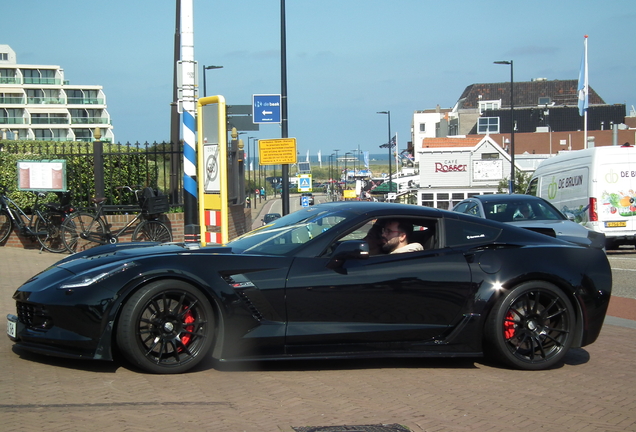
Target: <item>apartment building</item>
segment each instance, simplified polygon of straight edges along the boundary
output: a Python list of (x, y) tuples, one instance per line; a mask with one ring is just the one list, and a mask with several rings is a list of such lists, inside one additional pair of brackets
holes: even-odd
[(113, 128), (110, 116), (107, 110), (106, 98), (101, 85), (73, 85), (65, 78), (63, 68), (55, 65), (27, 65), (18, 63), (16, 54), (9, 45), (0, 45), (0, 139), (55, 141), (92, 141), (95, 128), (99, 127), (103, 141), (114, 142)]

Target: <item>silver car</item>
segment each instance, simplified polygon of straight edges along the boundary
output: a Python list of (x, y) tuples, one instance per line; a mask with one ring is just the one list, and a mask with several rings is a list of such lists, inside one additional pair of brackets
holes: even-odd
[(569, 219), (547, 201), (541, 198), (529, 195), (517, 194), (488, 194), (474, 196), (460, 202), (454, 207), (453, 211), (514, 225), (578, 244), (600, 248), (605, 248), (605, 235), (588, 229)]

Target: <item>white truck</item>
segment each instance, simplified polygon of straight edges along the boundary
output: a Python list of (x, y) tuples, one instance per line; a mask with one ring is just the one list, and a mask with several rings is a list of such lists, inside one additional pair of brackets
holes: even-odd
[(606, 249), (614, 249), (621, 245), (636, 245), (636, 148), (632, 146), (605, 146), (561, 153), (540, 163), (532, 176), (526, 193), (546, 199), (570, 218), (589, 229), (606, 234)]

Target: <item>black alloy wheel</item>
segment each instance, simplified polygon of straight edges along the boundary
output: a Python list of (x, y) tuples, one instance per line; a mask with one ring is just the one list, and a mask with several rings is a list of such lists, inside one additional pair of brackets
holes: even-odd
[(128, 361), (146, 371), (152, 373), (168, 374), (185, 372), (200, 362), (209, 350), (213, 342), (215, 327), (214, 311), (206, 297), (198, 290), (185, 282), (173, 280), (161, 280), (150, 284), (137, 292), (124, 304), (117, 328), (117, 344)]
[(513, 367), (528, 370), (538, 370), (550, 368), (561, 361), (571, 346), (574, 338), (575, 320), (574, 309), (571, 302), (562, 290), (549, 283), (541, 281), (534, 281), (521, 284), (508, 292), (497, 301), (486, 323), (486, 343), (491, 349), (490, 354)]

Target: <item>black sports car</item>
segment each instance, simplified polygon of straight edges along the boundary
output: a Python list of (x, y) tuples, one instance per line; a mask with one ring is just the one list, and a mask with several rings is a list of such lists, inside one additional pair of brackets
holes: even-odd
[[(519, 369), (546, 369), (558, 363), (570, 348), (588, 345), (599, 336), (610, 297), (612, 281), (609, 263), (602, 250), (574, 244), (509, 225), (452, 212), (417, 206), (368, 202), (338, 202), (312, 206), (286, 216), (235, 239), (226, 246), (194, 248), (179, 244), (138, 243), (103, 246), (70, 256), (29, 280), (16, 291), (17, 315), (8, 315), (8, 336), (24, 349), (60, 356), (111, 360), (116, 349), (141, 370), (157, 373), (181, 373), (193, 367), (208, 354), (221, 361), (263, 359), (425, 356), (479, 356), (485, 353)], [(378, 248), (390, 235), (421, 244), (421, 251), (386, 254)]]

